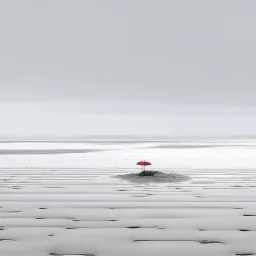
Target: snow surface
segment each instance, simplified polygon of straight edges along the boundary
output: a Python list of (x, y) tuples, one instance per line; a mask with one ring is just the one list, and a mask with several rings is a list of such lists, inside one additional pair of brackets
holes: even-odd
[[(0, 143), (0, 150), (29, 150), (26, 154), (0, 154), (0, 256), (75, 256), (79, 255), (100, 256), (171, 256), (205, 256), (256, 255), (256, 141), (222, 141), (220, 142), (162, 142), (114, 143), (110, 142), (84, 143)], [(141, 160), (152, 161), (151, 169), (168, 173), (178, 173), (189, 176), (190, 180), (177, 183), (135, 183), (119, 179), (116, 175), (139, 172), (141, 168), (134, 165)], [(52, 151), (47, 154), (29, 154), (30, 150), (56, 150), (70, 150), (63, 154), (56, 154)], [(71, 150), (85, 149), (87, 153), (77, 153)]]

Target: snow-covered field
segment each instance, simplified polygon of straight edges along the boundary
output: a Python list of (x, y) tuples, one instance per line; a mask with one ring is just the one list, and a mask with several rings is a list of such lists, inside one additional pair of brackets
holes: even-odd
[[(113, 256), (205, 256), (256, 255), (256, 141), (250, 140), (239, 141), (181, 142), (147, 142), (127, 143), (123, 142), (71, 143), (0, 143), (0, 256), (71, 256), (80, 255)], [(141, 171), (135, 164), (142, 159), (153, 162), (150, 169), (168, 173), (172, 171), (190, 176), (190, 180), (180, 183), (131, 183), (114, 177), (117, 175)]]

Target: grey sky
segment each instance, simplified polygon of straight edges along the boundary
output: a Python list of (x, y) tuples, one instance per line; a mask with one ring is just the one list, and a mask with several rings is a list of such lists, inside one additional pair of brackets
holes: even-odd
[(254, 32), (256, 21), (256, 0), (250, 0), (121, 0), (0, 0), (0, 30), (1, 34), (0, 47), (0, 113), (3, 124), (0, 134), (127, 134), (214, 135), (255, 134), (256, 126), (255, 116), (256, 112), (256, 36)]

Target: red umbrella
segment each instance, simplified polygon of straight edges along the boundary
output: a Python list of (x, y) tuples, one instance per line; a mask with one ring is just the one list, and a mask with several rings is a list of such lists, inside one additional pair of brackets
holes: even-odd
[(141, 161), (136, 164), (142, 166), (142, 172), (144, 170), (145, 172), (145, 166), (151, 165), (151, 163), (146, 161)]

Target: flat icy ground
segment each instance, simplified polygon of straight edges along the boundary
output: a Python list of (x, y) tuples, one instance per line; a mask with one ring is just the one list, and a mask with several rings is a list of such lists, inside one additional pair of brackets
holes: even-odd
[[(237, 142), (217, 142), (183, 143), (179, 142), (165, 143), (52, 143), (0, 143), (0, 220), (0, 256), (62, 256), (66, 255), (127, 256), (217, 256), (240, 255), (256, 255), (256, 143), (252, 141), (241, 141)], [(153, 162), (150, 169), (169, 173), (173, 171), (190, 176), (190, 180), (180, 183), (131, 183), (114, 177), (117, 175), (140, 171), (134, 164), (143, 159)]]

